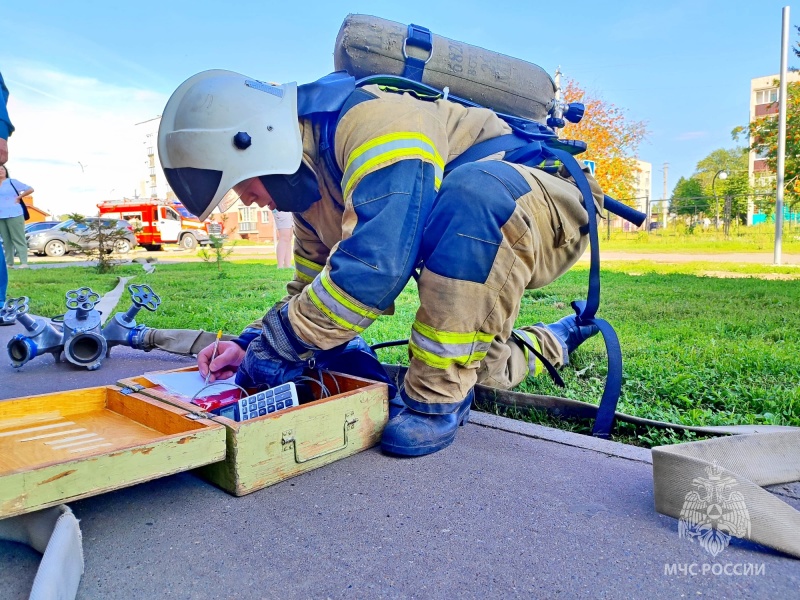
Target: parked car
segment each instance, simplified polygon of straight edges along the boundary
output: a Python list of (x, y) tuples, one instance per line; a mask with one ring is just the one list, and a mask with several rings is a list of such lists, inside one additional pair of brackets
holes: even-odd
[(71, 219), (60, 223), (52, 228), (34, 233), (27, 237), (28, 249), (38, 255), (46, 254), (51, 257), (60, 257), (76, 249), (72, 244), (76, 244), (83, 250), (97, 246), (97, 241), (92, 239), (93, 235), (90, 229), (90, 223), (100, 221), (104, 230), (110, 232), (116, 229), (124, 230), (125, 235), (114, 243), (113, 251), (122, 254), (129, 252), (136, 244), (136, 239), (131, 224), (124, 220), (90, 217), (85, 219), (81, 224)]
[(31, 223), (25, 225), (25, 233), (26, 239), (30, 234), (48, 229), (60, 224), (60, 221), (44, 221)]

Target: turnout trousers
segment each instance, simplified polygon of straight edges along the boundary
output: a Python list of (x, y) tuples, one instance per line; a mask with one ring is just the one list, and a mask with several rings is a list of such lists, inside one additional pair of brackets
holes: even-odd
[[(418, 282), (420, 301), (409, 344), (410, 366), (405, 379), (405, 394), (417, 404), (429, 404), (431, 413), (451, 412), (467, 395), (476, 383), (507, 389), (520, 383), (529, 373), (538, 374), (542, 370), (536, 359), (511, 336), (525, 289), (541, 288), (561, 276), (578, 260), (588, 246), (587, 217), (580, 192), (570, 180), (541, 170), (495, 160), (487, 160), (460, 166), (444, 179), (425, 227), (421, 247), (422, 272)], [(557, 368), (569, 360), (559, 340), (541, 324), (522, 328), (533, 345)], [(590, 182), (597, 206), (602, 208), (602, 191), (591, 177)]]

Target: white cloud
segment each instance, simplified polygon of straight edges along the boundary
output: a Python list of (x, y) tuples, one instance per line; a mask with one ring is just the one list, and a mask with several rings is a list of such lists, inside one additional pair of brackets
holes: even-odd
[(97, 211), (96, 204), (102, 200), (133, 195), (147, 171), (143, 132), (135, 124), (159, 115), (167, 100), (165, 95), (148, 90), (110, 85), (92, 78), (82, 77), (59, 71), (47, 65), (22, 61), (4, 61), (3, 75), (10, 92), (8, 110), (16, 129), (9, 141), (9, 169), (13, 177), (33, 187), (36, 205), (56, 215), (72, 212), (94, 215)]

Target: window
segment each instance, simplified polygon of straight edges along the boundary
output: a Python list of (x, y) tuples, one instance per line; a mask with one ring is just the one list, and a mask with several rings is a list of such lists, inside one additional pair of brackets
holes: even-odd
[(161, 207), (162, 214), (162, 218), (168, 220), (180, 221), (181, 220), (179, 215), (169, 207)]
[(773, 87), (772, 89), (760, 90), (756, 91), (756, 105), (767, 104), (773, 103), (778, 101), (778, 89)]
[(768, 158), (769, 154), (769, 147), (765, 145), (760, 145), (762, 146), (758, 146), (757, 150), (755, 151), (757, 160), (758, 159), (763, 159)]
[(238, 211), (239, 222), (256, 222), (256, 209), (252, 207), (240, 207)]
[(261, 213), (261, 223), (263, 224), (267, 224), (271, 221), (269, 221), (269, 217), (270, 211), (268, 210), (262, 210)]
[(238, 226), (239, 232), (243, 233), (256, 232), (257, 230), (257, 224), (254, 222), (239, 222)]

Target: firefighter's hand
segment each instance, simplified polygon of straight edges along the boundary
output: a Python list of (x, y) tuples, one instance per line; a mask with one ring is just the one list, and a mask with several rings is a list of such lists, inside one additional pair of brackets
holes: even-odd
[(230, 378), (236, 373), (239, 366), (244, 359), (246, 352), (238, 345), (231, 341), (220, 341), (218, 347), (216, 356), (212, 362), (211, 360), (214, 350), (214, 344), (210, 344), (198, 353), (198, 365), (200, 374), (204, 377), (210, 372), (209, 382)]

